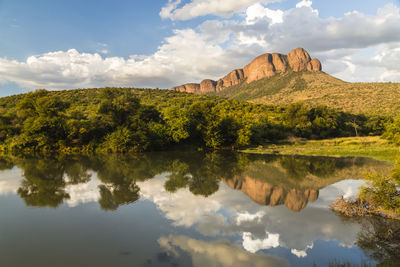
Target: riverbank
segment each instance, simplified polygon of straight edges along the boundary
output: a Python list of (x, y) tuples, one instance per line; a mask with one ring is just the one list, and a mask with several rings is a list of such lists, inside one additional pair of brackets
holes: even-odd
[(342, 196), (334, 201), (329, 207), (333, 211), (344, 215), (350, 217), (361, 217), (369, 215), (377, 216), (390, 219), (400, 220), (400, 215), (392, 210), (389, 210), (377, 207), (370, 202), (366, 201), (363, 201), (358, 197), (352, 200), (345, 200)]
[(372, 137), (354, 137), (338, 138), (322, 140), (309, 140), (297, 139), (289, 140), (283, 143), (274, 144), (241, 150), (241, 152), (247, 153), (268, 154), (295, 155), (322, 156), (344, 157), (345, 156), (364, 157), (368, 157), (380, 160), (394, 162), (400, 157), (400, 148), (392, 144), (378, 136)]

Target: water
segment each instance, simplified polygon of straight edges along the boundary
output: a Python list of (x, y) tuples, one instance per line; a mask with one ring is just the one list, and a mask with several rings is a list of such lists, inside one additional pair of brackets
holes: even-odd
[(226, 153), (169, 152), (138, 155), (118, 155), (91, 157), (70, 156), (36, 157), (7, 157), (0, 160), (0, 266), (285, 266), (326, 266), (333, 263), (372, 264), (387, 261), (396, 262), (398, 258), (398, 235), (389, 234), (400, 229), (398, 222), (369, 218), (352, 220), (340, 217), (327, 208), (338, 195), (354, 196), (365, 172), (388, 173), (393, 165), (364, 158), (282, 157)]

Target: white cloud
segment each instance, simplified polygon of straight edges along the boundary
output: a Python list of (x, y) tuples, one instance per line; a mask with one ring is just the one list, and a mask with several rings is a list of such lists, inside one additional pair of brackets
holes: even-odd
[(265, 18), (267, 18), (271, 20), (271, 25), (274, 24), (283, 22), (283, 16), (284, 12), (281, 10), (275, 10), (269, 9), (258, 3), (255, 4), (247, 8), (246, 13), (246, 23), (249, 24), (253, 24), (259, 20)]
[(178, 7), (181, 2), (180, 0), (175, 1), (169, 0), (168, 4), (163, 7), (159, 15), (163, 18), (168, 18), (172, 20), (187, 20), (195, 18), (200, 16), (211, 15), (223, 16), (225, 17), (230, 16), (235, 13), (240, 12), (250, 5), (261, 2), (265, 3), (272, 2), (276, 2), (279, 0), (266, 0), (262, 1), (258, 0), (194, 0), (178, 8)]
[(302, 1), (296, 4), (296, 8), (307, 7), (311, 7), (312, 5), (312, 1), (308, 0), (302, 0)]
[[(0, 80), (14, 82), (21, 86), (34, 89), (38, 88), (59, 89), (111, 86), (157, 87), (166, 88), (190, 80), (201, 81), (205, 76), (214, 75), (223, 75), (221, 69), (226, 69), (232, 61), (225, 57), (226, 53), (220, 46), (204, 40), (205, 37), (191, 29), (175, 31), (175, 35), (168, 38), (155, 54), (146, 57), (140, 56), (133, 56), (128, 59), (117, 57), (103, 57), (98, 54), (80, 53), (74, 49), (66, 51), (51, 52), (46, 54), (29, 57), (25, 62), (21, 62), (0, 58)], [(214, 60), (205, 60), (205, 55)]]

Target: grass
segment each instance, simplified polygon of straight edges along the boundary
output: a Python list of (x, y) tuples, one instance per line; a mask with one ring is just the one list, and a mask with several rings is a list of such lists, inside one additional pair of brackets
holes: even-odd
[(256, 148), (241, 150), (241, 152), (249, 153), (268, 154), (297, 155), (324, 156), (342, 157), (347, 156), (368, 157), (384, 161), (394, 162), (399, 159), (400, 153), (400, 148), (379, 137), (350, 137), (346, 138), (339, 138), (323, 140), (315, 140), (307, 141), (298, 139), (290, 140), (285, 143), (274, 145), (260, 146)]
[(303, 102), (311, 106), (324, 105), (334, 108), (353, 113), (364, 113), (393, 115), (400, 112), (400, 83), (351, 83), (342, 81), (323, 72), (316, 73), (304, 71), (302, 72), (294, 72), (290, 70), (283, 74), (278, 74), (271, 77), (248, 83), (244, 81), (237, 85), (229, 87), (217, 93), (220, 96), (227, 97), (259, 104), (269, 104), (282, 105), (297, 102)]

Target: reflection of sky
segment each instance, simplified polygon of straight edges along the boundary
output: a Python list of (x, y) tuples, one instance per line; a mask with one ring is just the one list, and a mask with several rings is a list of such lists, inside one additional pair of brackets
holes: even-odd
[[(70, 197), (69, 199), (65, 200), (65, 204), (70, 207), (74, 207), (78, 205), (93, 202), (97, 202), (100, 197), (99, 189), (98, 187), (101, 183), (98, 179), (96, 174), (94, 172), (91, 178), (88, 183), (83, 183), (75, 185), (67, 185), (65, 189), (66, 193), (68, 193)], [(16, 194), (18, 189), (20, 186), (23, 179), (23, 174), (21, 170), (17, 168), (14, 168), (10, 170), (0, 171), (0, 196), (5, 195), (12, 194)]]
[(364, 180), (343, 180), (319, 190), (319, 196), (318, 200), (313, 203), (307, 205), (315, 207), (327, 208), (338, 196), (343, 195), (345, 199), (353, 198), (357, 195), (359, 187), (364, 184)]
[[(173, 225), (193, 229), (205, 236), (223, 238), (238, 238), (238, 241), (246, 251), (243, 257), (247, 257), (247, 252), (252, 253), (282, 247), (287, 249), (294, 255), (300, 258), (308, 256), (309, 250), (313, 249), (315, 240), (329, 241), (334, 240), (347, 248), (352, 246), (360, 229), (359, 225), (355, 223), (343, 223), (335, 214), (328, 210), (328, 207), (337, 196), (342, 194), (348, 197), (354, 196), (362, 182), (358, 180), (347, 180), (336, 183), (320, 190), (319, 199), (300, 212), (294, 212), (289, 210), (283, 205), (275, 207), (263, 206), (251, 201), (249, 197), (238, 190), (233, 190), (222, 182), (218, 191), (207, 198), (194, 195), (187, 189), (180, 189), (174, 193), (167, 192), (164, 188), (165, 175), (159, 175), (152, 179), (139, 183), (141, 198), (153, 202), (166, 218), (171, 221)], [(69, 185), (64, 189), (71, 197), (65, 201), (67, 206), (72, 207), (92, 202), (97, 202), (100, 196), (98, 187), (101, 183), (94, 172), (89, 182), (85, 184)], [(0, 195), (15, 194), (20, 184), (22, 176), (20, 169), (14, 169), (0, 172)], [(173, 245), (190, 252), (195, 248), (184, 248), (182, 239), (190, 237), (179, 237), (179, 242)], [(201, 256), (197, 255), (199, 261), (203, 262), (208, 252)], [(166, 237), (170, 242), (174, 243), (175, 237)], [(209, 246), (221, 246), (215, 243)], [(223, 249), (227, 250), (226, 244)], [(199, 241), (201, 245), (206, 246)]]
[(158, 239), (159, 245), (176, 257), (180, 256), (179, 253), (176, 248), (177, 248), (190, 254), (193, 262), (193, 266), (254, 266), (258, 267), (279, 266), (289, 266), (289, 263), (285, 260), (277, 258), (273, 256), (261, 254), (255, 254), (244, 251), (238, 246), (225, 241), (206, 242), (181, 235), (177, 236), (171, 235), (167, 237), (161, 237)]
[(163, 186), (165, 181), (162, 176), (139, 184), (141, 190), (142, 198), (147, 199), (155, 203), (168, 219), (172, 220), (174, 225), (189, 227), (194, 227), (202, 234), (206, 236), (214, 236), (218, 235), (228, 237), (240, 233), (242, 246), (248, 251), (254, 253), (261, 250), (266, 250), (280, 246), (291, 250), (292, 254), (301, 257), (305, 257), (308, 250), (313, 248), (314, 240), (335, 240), (346, 246), (352, 246), (360, 229), (359, 225), (354, 223), (343, 224), (335, 214), (328, 210), (328, 206), (339, 194), (353, 195), (361, 182), (352, 180), (340, 182), (320, 190), (320, 199), (300, 212), (292, 212), (284, 206), (271, 207), (259, 205), (249, 200), (248, 196), (221, 183), (219, 191), (207, 198), (192, 195), (188, 189), (181, 189), (173, 194), (166, 192)]
[(91, 177), (90, 181), (87, 183), (83, 183), (75, 185), (70, 185), (66, 186), (65, 190), (69, 195), (71, 197), (64, 202), (70, 207), (74, 207), (80, 204), (82, 204), (92, 202), (96, 202), (99, 200), (100, 196), (99, 190), (98, 186), (102, 184), (98, 179), (96, 174), (92, 174)]
[(16, 194), (17, 191), (20, 185), (20, 183), (22, 179), (22, 172), (21, 170), (17, 168), (12, 168), (14, 169), (8, 170), (0, 171), (0, 196), (5, 195), (12, 194)]

